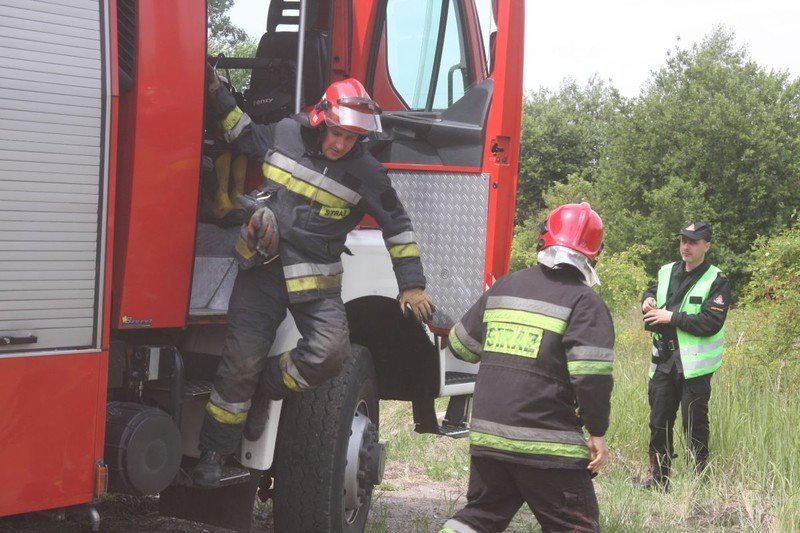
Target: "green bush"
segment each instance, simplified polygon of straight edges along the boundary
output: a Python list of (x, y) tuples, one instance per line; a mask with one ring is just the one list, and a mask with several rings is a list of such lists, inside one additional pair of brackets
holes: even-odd
[(761, 237), (753, 244), (751, 278), (745, 289), (742, 301), (744, 308), (735, 355), (742, 358), (745, 364), (769, 367), (771, 371), (785, 376), (785, 384), (790, 385), (800, 383), (800, 304), (800, 223), (795, 222), (794, 226), (769, 237)]
[(649, 279), (646, 273), (642, 258), (648, 254), (649, 249), (643, 245), (636, 244), (621, 252), (614, 254), (601, 254), (595, 268), (602, 283), (597, 288), (599, 293), (603, 298), (613, 314), (621, 313), (629, 309), (632, 301), (638, 301), (641, 295), (647, 287)]

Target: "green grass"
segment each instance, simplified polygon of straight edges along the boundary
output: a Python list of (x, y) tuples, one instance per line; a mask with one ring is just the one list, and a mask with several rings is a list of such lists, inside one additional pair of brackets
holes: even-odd
[[(731, 311), (726, 329), (725, 363), (712, 379), (710, 465), (700, 480), (696, 478), (685, 463), (684, 441), (679, 423), (675, 437), (677, 453), (672, 488), (668, 494), (643, 492), (633, 488), (632, 479), (643, 474), (647, 455), (648, 428), (647, 371), (649, 364), (649, 335), (641, 329), (640, 315), (632, 309), (628, 316), (617, 316), (617, 342), (611, 426), (607, 438), (611, 451), (610, 463), (595, 481), (601, 512), (603, 531), (618, 532), (663, 531), (667, 530), (709, 532), (724, 531), (771, 532), (800, 531), (800, 446), (796, 435), (800, 433), (800, 385), (794, 368), (782, 372), (783, 365), (762, 365), (756, 361), (768, 359), (780, 361), (780, 357), (759, 352), (759, 343), (764, 334), (780, 335), (780, 330), (753, 323), (749, 315), (739, 309)], [(456, 440), (414, 433), (410, 405), (402, 402), (382, 402), (381, 438), (387, 442), (389, 459), (434, 481), (451, 483), (454, 489), (465, 491), (469, 470), (468, 444), (466, 439)], [(529, 511), (522, 510), (508, 531), (521, 532), (539, 531)], [(447, 517), (415, 517), (415, 531), (435, 531)], [(443, 495), (440, 508), (454, 510), (463, 505), (463, 497), (457, 502), (448, 502)], [(437, 411), (445, 410), (446, 400), (439, 400)], [(380, 505), (375, 509), (380, 516)]]

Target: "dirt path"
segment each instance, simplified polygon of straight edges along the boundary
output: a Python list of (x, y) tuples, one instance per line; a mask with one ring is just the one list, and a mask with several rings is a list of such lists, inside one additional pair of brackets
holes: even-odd
[[(432, 481), (424, 476), (421, 471), (398, 463), (390, 462), (387, 466), (384, 482), (373, 496), (373, 504), (367, 532), (422, 532), (437, 531), (458, 505), (463, 504), (463, 490), (460, 483)], [(187, 521), (158, 516), (158, 498), (115, 495), (104, 500), (97, 507), (101, 517), (102, 531), (111, 533), (144, 532), (222, 533), (230, 530)], [(86, 532), (88, 524), (85, 513), (71, 510), (61, 519), (54, 513), (39, 513), (14, 517), (0, 518), (0, 533), (39, 533)], [(253, 531), (273, 531), (269, 507), (259, 503), (254, 514)]]

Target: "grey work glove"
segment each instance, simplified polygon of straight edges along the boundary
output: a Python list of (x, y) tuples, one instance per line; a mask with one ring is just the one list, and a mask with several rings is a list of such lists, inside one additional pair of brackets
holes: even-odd
[(267, 207), (260, 207), (254, 212), (246, 226), (242, 227), (242, 235), (245, 239), (249, 250), (255, 251), (268, 258), (274, 256), (277, 252), (279, 239), (277, 221), (273, 212)]
[(234, 256), (242, 269), (249, 269), (256, 265), (268, 263), (278, 256), (279, 235), (277, 221), (273, 212), (267, 207), (262, 206), (255, 210), (247, 223), (243, 225), (234, 247)]
[(412, 288), (402, 291), (398, 299), (400, 304), (401, 310), (404, 316), (408, 316), (409, 310), (418, 321), (429, 322), (435, 309), (431, 299), (422, 288)]

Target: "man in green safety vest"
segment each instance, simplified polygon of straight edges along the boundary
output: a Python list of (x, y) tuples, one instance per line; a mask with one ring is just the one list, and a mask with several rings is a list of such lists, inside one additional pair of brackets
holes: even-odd
[(599, 509), (591, 478), (604, 466), (609, 452), (604, 437), (609, 424), (612, 378), (614, 331), (610, 313), (600, 296), (590, 288), (599, 281), (593, 267), (602, 247), (603, 228), (601, 219), (588, 203), (562, 205), (552, 212), (541, 230), (536, 266), (500, 278), (449, 332), (449, 347), (454, 356), (471, 363), (481, 363), (476, 382), (470, 430), (471, 468), (466, 506), (445, 523), (443, 532), (471, 533), (504, 530), (523, 503), (527, 503), (545, 531), (599, 531)]
[(668, 490), (671, 460), (675, 457), (673, 447), (673, 428), (679, 404), (690, 460), (694, 461), (696, 472), (702, 472), (708, 461), (709, 420), (708, 413), (712, 375), (722, 364), (724, 324), (731, 299), (730, 283), (717, 267), (706, 263), (705, 258), (711, 245), (712, 233), (711, 226), (695, 220), (680, 230), (680, 253), (682, 260), (662, 266), (658, 274), (657, 284), (644, 293), (642, 305), (645, 328), (653, 333), (653, 341), (648, 390), (650, 413), (649, 471), (639, 483), (640, 488)]

